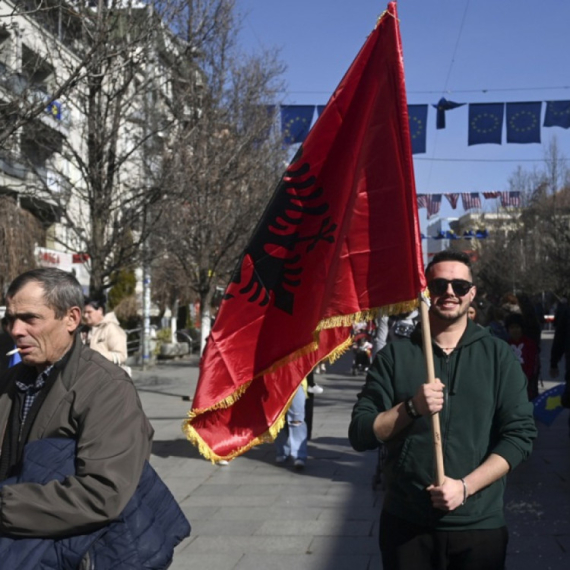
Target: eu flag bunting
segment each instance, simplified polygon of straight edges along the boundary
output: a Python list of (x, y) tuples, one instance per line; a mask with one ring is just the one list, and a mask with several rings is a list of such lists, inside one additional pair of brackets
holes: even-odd
[(314, 105), (285, 105), (281, 107), (281, 128), (282, 134), (285, 144), (293, 144), (302, 143), (308, 135), (311, 125), (315, 107)]
[(506, 112), (507, 116), (507, 143), (540, 143), (540, 126), (541, 102), (531, 102), (529, 103), (506, 103), (507, 108)]
[(544, 126), (547, 127), (558, 126), (566, 129), (570, 127), (570, 101), (549, 101), (546, 105), (546, 111), (544, 121)]
[(428, 105), (409, 105), (408, 109), (412, 147), (412, 154), (426, 153), (426, 130)]
[(317, 117), (321, 117), (320, 116), (324, 110), (326, 106), (324, 105), (317, 105), (316, 110), (317, 108)]
[(259, 443), (273, 440), (285, 422), (285, 412), (303, 378), (322, 360), (334, 358), (351, 346), (352, 323), (375, 317), (381, 310), (388, 313), (401, 312), (417, 305), (419, 294), (425, 287), (401, 49), (396, 2), (391, 2), (284, 174), (229, 283), (200, 363), (200, 375), (189, 417), (182, 426), (187, 437), (209, 460), (232, 459)]
[(442, 97), (436, 105), (432, 105), (437, 109), (436, 118), (436, 129), (444, 129), (446, 125), (445, 117), (445, 113), (447, 110), (451, 110), (464, 105), (466, 103), (458, 103), (451, 101), (449, 101)]
[(491, 104), (469, 104), (469, 120), (468, 145), (484, 144), (486, 143), (501, 144), (502, 140), (502, 129), (504, 110), (504, 103), (495, 103)]

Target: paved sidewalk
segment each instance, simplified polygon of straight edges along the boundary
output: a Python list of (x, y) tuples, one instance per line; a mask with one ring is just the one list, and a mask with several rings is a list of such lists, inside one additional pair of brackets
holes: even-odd
[[(309, 444), (309, 461), (303, 473), (294, 472), (292, 465), (275, 466), (273, 446), (259, 446), (225, 466), (214, 465), (202, 459), (181, 432), (181, 423), (192, 404), (181, 397), (193, 395), (198, 375), (197, 360), (183, 360), (160, 364), (148, 371), (133, 370), (133, 375), (145, 409), (156, 431), (151, 462), (168, 485), (192, 524), (192, 535), (177, 548), (172, 570), (199, 570), (369, 570), (382, 568), (377, 545), (378, 519), (382, 501), (382, 491), (373, 491), (371, 483), (376, 463), (376, 452), (356, 453), (348, 445), (347, 432), (351, 409), (365, 376), (352, 377), (349, 372), (351, 355), (345, 355), (323, 375), (315, 377), (326, 390), (315, 398), (313, 437)], [(568, 412), (564, 411), (550, 428), (541, 426), (533, 455), (509, 477), (506, 506), (510, 536), (507, 566), (511, 570), (565, 570), (570, 563), (570, 441), (568, 435)], [(542, 354), (549, 354), (550, 346), (545, 344)]]

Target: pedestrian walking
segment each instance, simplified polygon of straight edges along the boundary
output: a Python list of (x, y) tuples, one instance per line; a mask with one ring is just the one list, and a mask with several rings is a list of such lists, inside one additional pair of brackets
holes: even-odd
[[(427, 376), (421, 330), (417, 329), (410, 338), (388, 344), (376, 357), (353, 411), (349, 432), (350, 443), (358, 451), (375, 449), (381, 441), (387, 448), (385, 471), (386, 490), (380, 522), (380, 547), (384, 568), (388, 570), (427, 568), (504, 570), (508, 536), (503, 511), (503, 495), (506, 475), (530, 454), (536, 430), (532, 415), (532, 404), (528, 401), (524, 373), (508, 345), (468, 319), (468, 309), (476, 294), (469, 258), (465, 253), (448, 250), (436, 254), (426, 270), (431, 302), (429, 313), (436, 378), (433, 383), (424, 383)], [(435, 483), (431, 414), (441, 413), (445, 477), (441, 485)]]

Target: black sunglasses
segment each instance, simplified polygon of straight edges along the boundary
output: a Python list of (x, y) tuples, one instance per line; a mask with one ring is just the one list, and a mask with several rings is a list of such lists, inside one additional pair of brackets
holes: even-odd
[(431, 294), (437, 296), (441, 296), (447, 292), (449, 284), (451, 284), (454, 293), (458, 296), (465, 296), (473, 286), (473, 283), (462, 279), (455, 279), (449, 280), (442, 278), (437, 278), (432, 280), (428, 284), (428, 288)]

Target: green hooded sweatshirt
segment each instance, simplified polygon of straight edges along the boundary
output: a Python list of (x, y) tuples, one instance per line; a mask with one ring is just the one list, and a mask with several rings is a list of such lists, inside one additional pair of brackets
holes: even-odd
[[(533, 417), (533, 407), (527, 397), (526, 380), (521, 367), (507, 343), (493, 336), (485, 329), (470, 321), (455, 350), (447, 356), (437, 345), (433, 344), (435, 374), (445, 386), (445, 402), (440, 414), (445, 476), (455, 479), (465, 477), (482, 463), (492, 453), (502, 456), (512, 469), (529, 455), (537, 432)], [(447, 513), (434, 508), (426, 488), (435, 481), (435, 465), (430, 416), (415, 420), (386, 443), (387, 453), (384, 473), (387, 487), (383, 508), (391, 514), (419, 525), (439, 530), (491, 529), (504, 526), (503, 500), (505, 477), (469, 497), (465, 504)], [(426, 381), (427, 374), (419, 326), (409, 339), (398, 340), (387, 345), (377, 356), (368, 373), (365, 385), (353, 410), (349, 433), (350, 442), (357, 451), (372, 450), (380, 445), (373, 432), (373, 422), (377, 415), (415, 395), (419, 386)]]

